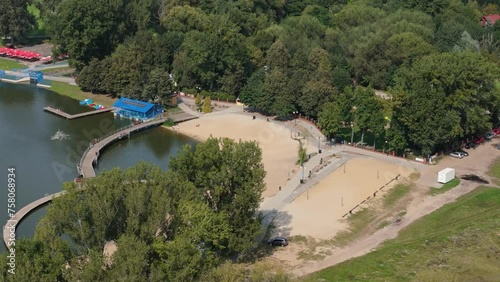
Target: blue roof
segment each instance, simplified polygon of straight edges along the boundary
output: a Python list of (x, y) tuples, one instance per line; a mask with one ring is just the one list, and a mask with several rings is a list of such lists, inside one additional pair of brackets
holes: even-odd
[(135, 100), (127, 98), (121, 98), (112, 105), (114, 106), (112, 107), (125, 109), (129, 110), (142, 113), (146, 113), (156, 105), (154, 104), (153, 104), (137, 100)]

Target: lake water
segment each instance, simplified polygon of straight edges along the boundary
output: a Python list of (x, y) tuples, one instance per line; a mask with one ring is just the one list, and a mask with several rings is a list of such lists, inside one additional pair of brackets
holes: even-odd
[[(130, 124), (130, 120), (114, 118), (112, 113), (105, 113), (73, 120), (68, 120), (44, 111), (43, 107), (50, 106), (72, 114), (92, 110), (87, 107), (79, 105), (78, 101), (32, 85), (14, 85), (0, 82), (0, 219), (2, 227), (7, 222), (7, 172), (8, 167), (16, 167), (16, 211), (40, 197), (60, 191), (64, 181), (71, 181), (78, 176), (76, 165), (91, 140), (123, 126)], [(115, 143), (102, 152), (96, 172), (116, 167), (127, 168), (142, 160), (154, 163), (164, 169), (168, 169), (168, 161), (186, 144), (195, 145), (196, 141), (163, 128), (159, 127), (131, 135), (131, 138)], [(29, 215), (17, 226), (17, 238), (32, 237), (37, 223), (44, 214), (46, 208), (42, 207)], [(69, 137), (59, 140), (50, 140), (59, 129)], [(0, 251), (6, 250), (2, 241)]]

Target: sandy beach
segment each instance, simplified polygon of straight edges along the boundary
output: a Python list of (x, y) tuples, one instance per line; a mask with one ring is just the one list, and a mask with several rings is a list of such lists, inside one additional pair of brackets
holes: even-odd
[[(227, 137), (235, 140), (248, 141), (257, 141), (262, 150), (263, 158), (263, 164), (266, 171), (265, 184), (266, 182), (266, 189), (262, 196), (267, 197), (275, 195), (279, 190), (279, 186), (284, 186), (288, 179), (298, 167), (296, 165), (299, 142), (290, 138), (290, 130), (276, 122), (268, 122), (263, 119), (257, 119), (253, 120), (252, 117), (241, 113), (216, 113), (202, 116), (198, 119), (180, 123), (176, 131), (201, 141), (205, 140), (211, 136), (216, 137)], [(308, 152), (315, 152), (315, 147), (311, 145), (307, 145)]]
[(279, 234), (286, 236), (302, 235), (322, 239), (331, 239), (338, 231), (346, 229), (346, 225), (339, 222), (343, 215), (369, 197), (373, 197), (374, 192), (378, 191), (376, 197), (380, 197), (399, 181), (394, 181), (382, 191), (378, 190), (397, 175), (401, 173), (400, 180), (414, 172), (410, 169), (398, 166), (367, 157), (361, 157), (350, 160), (336, 170), (312, 187), (288, 205), (280, 216), (288, 218), (286, 220), (277, 218), (277, 222), (284, 222), (288, 224), (279, 227), (279, 230), (286, 230), (286, 234)]

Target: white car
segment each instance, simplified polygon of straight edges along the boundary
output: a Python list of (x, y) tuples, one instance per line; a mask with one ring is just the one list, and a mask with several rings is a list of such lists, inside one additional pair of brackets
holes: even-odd
[(455, 151), (456, 152), (452, 152), (448, 155), (450, 156), (456, 158), (462, 159), (465, 155), (463, 153)]

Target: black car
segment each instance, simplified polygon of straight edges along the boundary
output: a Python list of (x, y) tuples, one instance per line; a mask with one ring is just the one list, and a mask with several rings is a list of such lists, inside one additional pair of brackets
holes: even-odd
[(288, 245), (289, 243), (287, 239), (282, 237), (275, 237), (268, 240), (268, 244), (271, 246), (283, 246), (283, 247)]
[(477, 145), (477, 144), (473, 142), (469, 142), (467, 143), (463, 146), (467, 149), (475, 148)]

